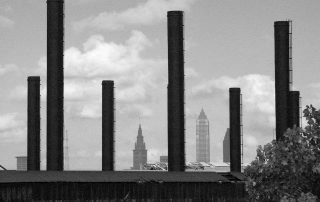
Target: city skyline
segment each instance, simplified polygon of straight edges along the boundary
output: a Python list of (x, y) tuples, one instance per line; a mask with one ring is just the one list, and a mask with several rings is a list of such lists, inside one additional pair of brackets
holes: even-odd
[[(307, 3), (296, 1), (277, 1), (259, 2), (248, 0), (241, 2), (231, 2), (184, 0), (135, 0), (128, 2), (93, 0), (95, 1), (80, 0), (78, 1), (66, 1), (65, 54), (65, 126), (69, 133), (70, 169), (79, 170), (99, 170), (101, 166), (101, 79), (115, 79), (116, 112), (115, 137), (115, 169), (119, 170), (131, 167), (132, 155), (132, 148), (128, 146), (136, 134), (132, 133), (138, 124), (137, 116), (141, 115), (148, 143), (150, 160), (156, 160), (161, 155), (167, 155), (167, 121), (166, 106), (167, 70), (166, 11), (176, 9), (185, 11), (186, 75), (186, 162), (196, 158), (194, 135), (196, 130), (194, 123), (201, 106), (206, 106), (206, 112), (214, 124), (212, 131), (215, 136), (215, 141), (211, 140), (212, 161), (222, 162), (222, 138), (228, 125), (228, 87), (240, 86), (243, 92), (244, 120), (244, 163), (254, 160), (257, 145), (266, 143), (273, 139), (274, 117), (274, 21), (289, 19), (293, 19), (293, 87), (300, 90), (302, 98), (302, 107), (309, 103), (319, 108), (320, 104), (318, 69), (319, 63), (318, 59), (320, 42), (317, 36), (320, 32), (320, 28), (316, 26), (319, 15), (317, 9), (320, 3), (314, 0)], [(46, 16), (46, 2), (38, 0), (19, 1), (15, 0), (6, 0), (0, 3), (0, 21), (1, 41), (0, 52), (1, 99), (0, 114), (0, 164), (10, 170), (16, 167), (15, 156), (26, 155), (26, 124), (27, 76), (41, 75), (41, 168), (46, 169)], [(255, 19), (251, 16), (262, 16)], [(153, 12), (145, 12), (148, 8)]]

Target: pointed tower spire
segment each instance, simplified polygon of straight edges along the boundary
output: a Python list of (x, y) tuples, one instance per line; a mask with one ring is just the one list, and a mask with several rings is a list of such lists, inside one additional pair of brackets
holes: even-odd
[(198, 119), (207, 119), (207, 117), (203, 109), (204, 108), (202, 108), (200, 113)]
[(141, 124), (139, 124), (138, 135), (138, 137), (142, 137), (142, 131)]

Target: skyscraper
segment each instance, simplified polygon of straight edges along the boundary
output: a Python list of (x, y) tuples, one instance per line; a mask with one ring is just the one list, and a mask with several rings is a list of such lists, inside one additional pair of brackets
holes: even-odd
[(143, 138), (142, 133), (141, 125), (139, 125), (137, 140), (135, 144), (135, 148), (133, 151), (133, 165), (132, 169), (135, 170), (142, 170), (144, 165), (147, 163), (147, 152)]
[(209, 127), (209, 122), (206, 115), (205, 114), (203, 109), (202, 109), (198, 118), (196, 122), (196, 161), (199, 162), (210, 162), (210, 146)]
[(228, 163), (230, 162), (230, 132), (228, 127), (224, 137), (223, 144), (223, 162)]

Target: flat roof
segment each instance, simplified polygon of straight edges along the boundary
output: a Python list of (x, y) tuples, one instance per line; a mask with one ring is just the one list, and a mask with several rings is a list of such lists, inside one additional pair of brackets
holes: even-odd
[[(121, 182), (133, 182), (137, 183), (152, 182), (159, 182), (157, 183), (166, 182), (220, 182), (218, 183), (226, 182), (230, 182), (234, 181), (225, 177), (223, 173), (209, 172), (177, 172), (155, 171), (0, 171), (0, 183), (11, 183), (44, 182), (44, 183), (49, 182), (114, 182), (112, 183)], [(234, 176), (237, 180), (235, 181), (240, 181), (244, 180), (236, 176), (231, 173), (228, 173)], [(239, 177), (244, 174), (238, 173)]]

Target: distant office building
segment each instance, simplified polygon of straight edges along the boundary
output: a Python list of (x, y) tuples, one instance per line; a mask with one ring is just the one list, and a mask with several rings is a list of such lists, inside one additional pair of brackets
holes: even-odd
[(17, 171), (27, 171), (27, 156), (18, 156), (16, 157), (17, 161)]
[(135, 148), (133, 151), (133, 165), (132, 169), (135, 170), (142, 170), (144, 165), (147, 163), (147, 152), (143, 138), (142, 133), (141, 125), (139, 125), (137, 140), (135, 144)]
[(168, 156), (160, 156), (160, 163), (168, 163)]
[(206, 115), (205, 114), (203, 109), (202, 109), (198, 118), (196, 122), (196, 161), (199, 162), (210, 162), (210, 146), (209, 127), (209, 122)]
[(230, 131), (228, 127), (224, 137), (223, 144), (223, 162), (225, 163), (229, 163), (230, 161)]

